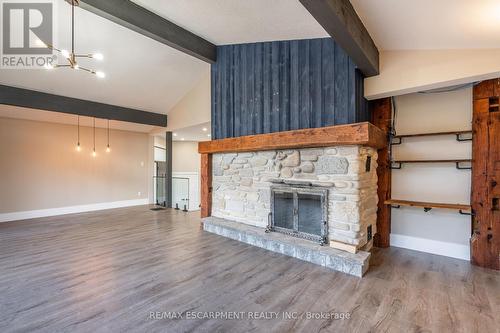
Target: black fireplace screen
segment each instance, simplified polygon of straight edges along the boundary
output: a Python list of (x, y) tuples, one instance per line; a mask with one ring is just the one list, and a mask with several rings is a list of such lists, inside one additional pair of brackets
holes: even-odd
[(298, 237), (316, 241), (322, 244), (326, 244), (327, 240), (327, 189), (318, 188), (289, 186), (280, 185), (271, 187), (271, 216), (268, 227), (268, 231), (275, 231)]

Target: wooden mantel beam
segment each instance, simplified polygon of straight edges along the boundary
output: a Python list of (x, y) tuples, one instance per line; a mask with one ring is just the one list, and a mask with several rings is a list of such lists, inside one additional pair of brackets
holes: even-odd
[(385, 147), (387, 142), (385, 133), (375, 126), (367, 122), (361, 123), (288, 131), (246, 136), (209, 141), (199, 143), (199, 153), (204, 154), (208, 154), (230, 152), (247, 152), (279, 149), (302, 148), (308, 148), (332, 146), (345, 145), (362, 145), (372, 147), (379, 149)]
[(299, 0), (302, 4), (326, 31), (346, 52), (366, 77), (374, 76), (379, 74), (379, 52), (375, 44), (349, 0)]

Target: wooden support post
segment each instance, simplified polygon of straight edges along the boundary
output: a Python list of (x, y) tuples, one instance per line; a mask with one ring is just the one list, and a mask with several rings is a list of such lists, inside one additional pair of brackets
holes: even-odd
[(211, 216), (212, 198), (212, 154), (201, 154), (201, 216), (202, 218)]
[(500, 93), (500, 79), (495, 79), (482, 82), (474, 87), (473, 97), (474, 103), (473, 109), (472, 178), (471, 204), (474, 215), (472, 219), (471, 255), (472, 263), (484, 267), (500, 270), (500, 150), (500, 109), (499, 105)]
[[(377, 231), (374, 237), (374, 245), (378, 247), (385, 248), (390, 247), (391, 213), (391, 207), (385, 204), (385, 201), (391, 199), (391, 180), (390, 157), (389, 145), (387, 145), (378, 151), (378, 165), (377, 169), (378, 183), (378, 194)], [(390, 97), (369, 102), (370, 104), (372, 119), (372, 123), (383, 131), (388, 138), (391, 130), (392, 122), (392, 103)]]

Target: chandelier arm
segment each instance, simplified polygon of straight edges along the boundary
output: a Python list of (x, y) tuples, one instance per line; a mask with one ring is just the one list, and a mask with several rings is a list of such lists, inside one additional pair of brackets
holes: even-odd
[(95, 71), (84, 67), (79, 67), (79, 70), (82, 70), (88, 72), (92, 74), (95, 74)]

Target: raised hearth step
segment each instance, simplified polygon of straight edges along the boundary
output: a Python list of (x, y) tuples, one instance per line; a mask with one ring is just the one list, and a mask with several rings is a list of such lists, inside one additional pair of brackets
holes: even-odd
[(360, 251), (354, 254), (332, 248), (328, 246), (321, 246), (310, 241), (285, 235), (277, 232), (266, 233), (263, 228), (256, 227), (237, 222), (215, 217), (202, 218), (204, 230), (219, 235), (223, 236), (275, 252), (313, 263), (333, 270), (342, 272), (359, 277), (362, 277), (369, 267), (370, 252)]

